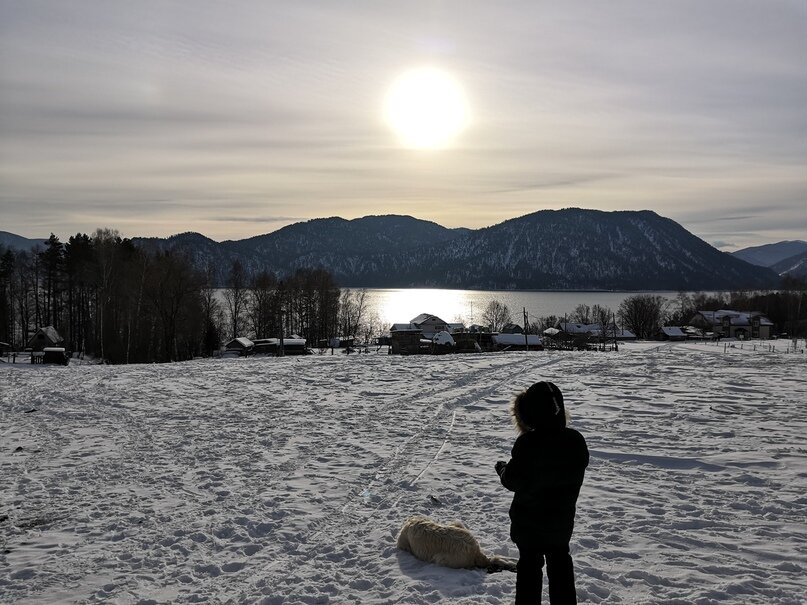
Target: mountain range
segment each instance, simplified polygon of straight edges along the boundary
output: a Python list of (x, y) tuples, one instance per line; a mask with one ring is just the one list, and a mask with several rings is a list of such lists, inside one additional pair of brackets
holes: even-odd
[(807, 242), (799, 240), (793, 240), (746, 248), (732, 253), (736, 257), (755, 265), (772, 268), (779, 275), (788, 275), (796, 277), (807, 278)]
[(429, 221), (399, 215), (369, 216), (351, 220), (333, 217), (292, 224), (274, 232), (245, 239), (217, 242), (198, 233), (184, 233), (165, 238), (132, 238), (135, 244), (150, 250), (179, 250), (188, 255), (199, 269), (211, 267), (216, 284), (224, 287), (231, 264), (238, 259), (250, 273), (266, 269), (281, 277), (299, 268), (321, 267), (331, 271), (340, 285), (356, 287), (434, 287), (467, 289), (696, 290), (757, 289), (777, 286), (780, 278), (772, 268), (756, 266), (736, 256), (719, 251), (672, 220), (650, 211), (601, 211), (571, 208), (540, 211), (480, 229), (449, 229)]
[(0, 248), (7, 248), (21, 250), (28, 250), (45, 243), (48, 239), (33, 239), (27, 238), (5, 231), (0, 231)]

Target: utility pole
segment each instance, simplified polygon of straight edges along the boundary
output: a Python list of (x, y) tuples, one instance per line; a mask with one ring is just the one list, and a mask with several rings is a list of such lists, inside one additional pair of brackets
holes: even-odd
[(529, 352), (528, 335), (528, 315), (525, 307), (523, 307), (524, 330), (525, 344), (525, 350)]
[(614, 341), (614, 351), (618, 351), (617, 337), (617, 333), (616, 320), (615, 313), (613, 313), (613, 321)]
[(283, 308), (282, 303), (279, 309), (280, 323), (280, 332), (279, 341), (278, 356), (283, 358), (284, 354), (284, 331), (283, 312)]

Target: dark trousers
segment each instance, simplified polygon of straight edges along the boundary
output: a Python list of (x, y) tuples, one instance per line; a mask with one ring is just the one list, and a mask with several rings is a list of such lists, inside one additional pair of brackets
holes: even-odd
[(542, 569), (546, 560), (546, 570), (549, 586), (549, 597), (551, 605), (573, 605), (577, 603), (574, 581), (574, 575), (573, 564), (568, 544), (546, 546), (531, 544), (517, 544), (519, 551), (519, 560), (517, 566), (516, 591), (515, 605), (539, 605), (541, 601), (541, 595), (543, 575)]

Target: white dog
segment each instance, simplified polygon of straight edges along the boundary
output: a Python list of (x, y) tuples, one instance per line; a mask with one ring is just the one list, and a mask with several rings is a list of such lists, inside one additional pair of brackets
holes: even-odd
[(444, 525), (423, 516), (413, 516), (405, 521), (398, 537), (397, 547), (410, 553), (420, 560), (452, 568), (486, 568), (490, 573), (503, 570), (516, 571), (516, 562), (510, 559), (496, 556), (489, 557), (483, 553), (477, 541), (468, 529), (459, 520)]

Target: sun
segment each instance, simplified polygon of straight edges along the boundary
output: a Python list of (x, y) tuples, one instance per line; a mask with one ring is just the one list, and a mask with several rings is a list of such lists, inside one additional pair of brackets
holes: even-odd
[(468, 102), (462, 87), (457, 80), (445, 71), (431, 67), (424, 67), (406, 71), (394, 81), (387, 94), (385, 102), (385, 119), (387, 123), (398, 136), (404, 146), (415, 149), (440, 149), (449, 146), (454, 140), (467, 126), (470, 120), (470, 112)]

